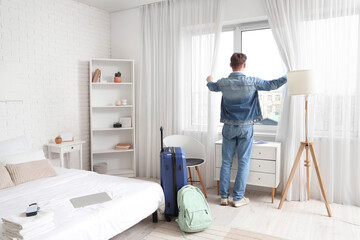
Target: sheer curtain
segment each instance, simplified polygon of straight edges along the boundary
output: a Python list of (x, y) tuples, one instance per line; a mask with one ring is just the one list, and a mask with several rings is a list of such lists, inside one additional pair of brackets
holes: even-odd
[[(317, 83), (320, 93), (309, 98), (310, 124), (309, 138), (315, 142), (315, 147), (327, 194), (330, 202), (360, 205), (360, 190), (359, 135), (360, 86), (359, 82), (360, 76), (358, 69), (360, 65), (359, 38), (360, 31), (359, 0), (265, 0), (265, 5), (271, 28), (283, 59), (289, 70), (308, 69), (315, 69), (317, 73)], [(286, 96), (282, 108), (277, 136), (277, 140), (282, 142), (283, 155), (282, 168), (283, 172), (282, 183), (285, 184), (291, 170), (300, 141), (304, 140), (304, 97)], [(287, 196), (287, 200), (306, 200), (306, 176), (305, 169), (301, 162)], [(313, 166), (311, 167), (310, 198), (320, 198), (321, 194)]]
[(213, 106), (213, 96), (207, 89), (205, 80), (207, 76), (214, 73), (216, 56), (221, 29), (222, 0), (168, 0), (157, 3), (146, 5), (141, 7), (143, 41), (141, 71), (138, 94), (138, 128), (137, 135), (138, 143), (139, 175), (146, 177), (160, 177), (159, 163), (160, 141), (160, 135), (159, 130), (160, 126), (164, 126), (164, 136), (175, 134), (185, 134), (193, 136), (202, 142), (207, 147), (207, 162), (205, 167), (199, 167), (203, 178), (208, 185), (213, 183), (213, 154), (212, 150), (217, 133), (216, 128), (219, 117), (219, 106)]

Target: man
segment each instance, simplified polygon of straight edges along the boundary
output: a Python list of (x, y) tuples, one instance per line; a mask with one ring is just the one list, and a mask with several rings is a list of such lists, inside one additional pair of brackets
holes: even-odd
[(212, 76), (207, 77), (207, 86), (210, 91), (217, 92), (222, 91), (221, 112), (221, 117), (220, 121), (224, 124), (222, 131), (223, 138), (222, 151), (222, 164), (220, 174), (220, 190), (221, 200), (220, 204), (225, 206), (229, 204), (229, 200), (230, 172), (234, 155), (236, 150), (238, 155), (238, 169), (233, 191), (233, 198), (232, 207), (239, 207), (249, 203), (249, 199), (244, 197), (246, 184), (249, 171), (249, 162), (252, 149), (253, 135), (253, 124), (262, 120), (262, 116), (258, 96), (258, 91), (268, 91), (277, 89), (287, 82), (286, 76), (271, 81), (267, 81), (254, 77), (245, 76), (242, 72), (246, 66), (246, 55), (242, 53), (234, 53), (231, 57), (231, 61), (230, 65), (233, 71), (228, 78), (222, 78), (216, 82), (212, 82)]

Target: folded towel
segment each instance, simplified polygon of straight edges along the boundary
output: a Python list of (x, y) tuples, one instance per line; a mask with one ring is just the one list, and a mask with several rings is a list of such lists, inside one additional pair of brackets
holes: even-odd
[(2, 235), (0, 236), (0, 240), (18, 240), (16, 238), (12, 238)]
[(55, 226), (53, 222), (46, 224), (30, 231), (26, 231), (22, 230), (19, 232), (20, 231), (12, 231), (8, 229), (3, 229), (3, 235), (9, 238), (14, 238), (18, 239), (25, 240), (31, 239), (45, 233), (55, 229)]
[(12, 225), (7, 224), (9, 223), (3, 223), (2, 226), (3, 232), (7, 231), (12, 233), (24, 236), (39, 231), (40, 228), (41, 232), (43, 228), (44, 230), (53, 228), (54, 223), (52, 222), (48, 222), (50, 223), (42, 224), (38, 225), (33, 227), (20, 230), (13, 228)]
[(21, 229), (13, 224), (7, 222), (3, 222), (2, 225), (2, 229), (4, 230), (6, 229), (13, 232), (19, 232), (20, 234), (23, 233), (34, 230), (35, 229), (41, 227), (45, 224), (48, 224), (53, 222), (53, 219), (50, 219), (52, 220), (45, 223), (43, 222), (37, 222), (34, 224), (30, 226), (25, 228), (26, 229)]
[(40, 212), (39, 210), (36, 216), (28, 217), (26, 217), (26, 213), (21, 213), (20, 215), (16, 216), (12, 216), (4, 218), (2, 218), (3, 223), (7, 223), (7, 225), (12, 225), (12, 228), (20, 230), (29, 228), (33, 228), (33, 226), (37, 226), (40, 224), (45, 224), (53, 221), (53, 212), (45, 211), (41, 210)]

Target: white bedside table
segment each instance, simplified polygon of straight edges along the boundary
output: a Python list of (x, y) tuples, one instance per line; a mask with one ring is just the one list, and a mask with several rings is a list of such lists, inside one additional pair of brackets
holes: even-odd
[[(249, 174), (248, 176), (247, 185), (252, 185), (272, 188), (272, 202), (274, 201), (275, 193), (280, 181), (280, 157), (281, 143), (277, 142), (266, 142), (262, 144), (253, 144), (252, 153), (251, 152)], [(215, 172), (214, 175), (217, 182), (218, 192), (219, 196), (219, 186), (220, 170), (222, 162), (222, 140), (218, 140), (220, 141), (215, 142), (215, 164), (214, 168)], [(230, 182), (235, 182), (237, 171), (238, 162), (237, 158), (237, 154), (235, 154), (231, 170)]]
[[(64, 156), (67, 152), (69, 155), (69, 153), (78, 151), (79, 153), (79, 166), (82, 171), (82, 144), (86, 142), (84, 141), (74, 141), (72, 142), (64, 142), (60, 144), (52, 143), (44, 144), (48, 147), (49, 159), (50, 160), (52, 160), (51, 155), (51, 153), (58, 153), (60, 156), (60, 167), (64, 167)], [(70, 159), (69, 156), (68, 159)]]

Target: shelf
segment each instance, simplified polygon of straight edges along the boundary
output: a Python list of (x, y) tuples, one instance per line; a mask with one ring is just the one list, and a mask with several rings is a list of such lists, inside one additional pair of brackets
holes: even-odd
[[(106, 162), (110, 165), (106, 174), (122, 177), (136, 177), (136, 139), (135, 112), (136, 106), (135, 101), (136, 97), (135, 92), (135, 61), (132, 59), (108, 59), (96, 58), (90, 60), (89, 89), (90, 107), (89, 105), (90, 119), (90, 130), (91, 144), (90, 163), (93, 170), (94, 163), (100, 162)], [(113, 128), (113, 122), (118, 122), (122, 118), (130, 118), (130, 124), (123, 124), (121, 128)], [(115, 145), (120, 142), (131, 144), (131, 149), (115, 150)], [(92, 82), (93, 74), (97, 68), (101, 70), (101, 81)], [(114, 81), (114, 73), (121, 72), (122, 82), (118, 83)], [(127, 100), (125, 105), (116, 106), (116, 103), (122, 102), (123, 98)]]
[(100, 58), (92, 58), (91, 61), (98, 61), (102, 63), (103, 62), (128, 62), (133, 63), (134, 61), (134, 59), (116, 59)]
[(119, 106), (92, 106), (92, 108), (131, 108), (134, 106), (132, 105), (123, 105)]
[(107, 83), (103, 83), (97, 82), (93, 83), (94, 82), (90, 83), (94, 86), (97, 85), (130, 85), (134, 84), (130, 82), (114, 83), (109, 82)]
[(112, 153), (120, 153), (129, 152), (133, 152), (134, 150), (135, 149), (120, 150), (110, 149), (107, 149), (103, 150), (94, 150), (93, 153), (94, 154)]
[(130, 177), (134, 177), (135, 175), (135, 171), (131, 169), (123, 169), (121, 170), (108, 170), (106, 173), (106, 174), (111, 175), (117, 175)]
[(95, 128), (91, 130), (94, 131), (115, 131), (128, 130), (132, 130), (135, 128), (131, 127), (132, 128), (126, 127), (122, 127), (120, 128)]

